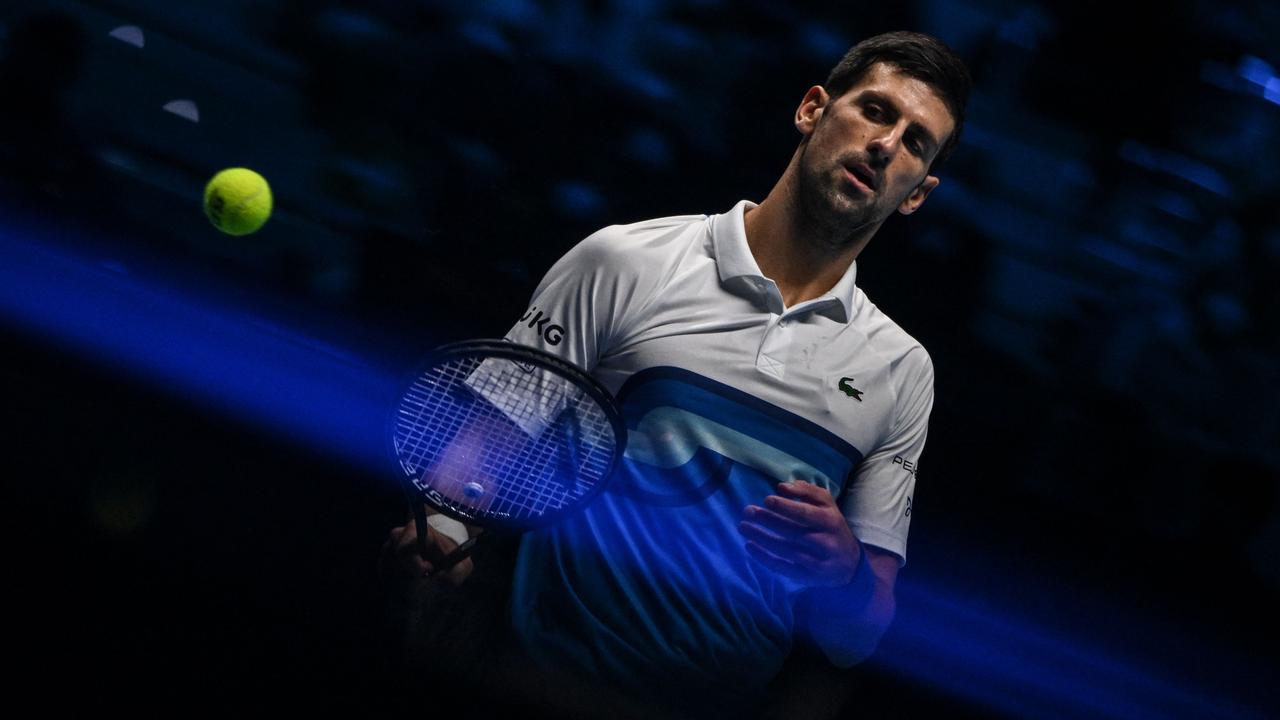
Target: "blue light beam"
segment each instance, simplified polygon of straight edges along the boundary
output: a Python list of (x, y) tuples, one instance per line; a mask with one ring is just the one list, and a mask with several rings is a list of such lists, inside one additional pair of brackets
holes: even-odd
[(1056, 579), (997, 569), (1007, 564), (989, 558), (969, 565), (969, 576), (998, 582), (984, 589), (960, 587), (953, 582), (906, 576), (897, 588), (899, 614), (889, 635), (872, 659), (877, 665), (1008, 717), (1045, 719), (1229, 718), (1256, 720), (1270, 717), (1257, 706), (1259, 689), (1268, 687), (1265, 668), (1219, 646), (1202, 627), (1171, 627), (1157, 608), (1144, 617), (1122, 611), (1114, 600), (1092, 597)]
[(52, 243), (40, 243), (38, 231), (0, 227), (0, 318), (102, 365), (111, 366), (190, 402), (222, 410), (237, 419), (300, 442), (324, 454), (373, 470), (389, 467), (382, 440), (387, 414), (398, 378), (329, 345), (272, 322), (259, 315), (191, 288), (180, 288), (133, 276), (118, 263), (93, 261)]

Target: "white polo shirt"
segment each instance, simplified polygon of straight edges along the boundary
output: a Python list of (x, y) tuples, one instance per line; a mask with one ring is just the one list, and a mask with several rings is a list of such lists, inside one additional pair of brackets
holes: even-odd
[(924, 348), (876, 308), (855, 284), (856, 264), (822, 297), (787, 308), (775, 283), (762, 275), (747, 244), (742, 215), (755, 205), (743, 200), (725, 215), (673, 217), (602, 229), (575, 247), (553, 266), (535, 292), (531, 307), (506, 336), (510, 341), (542, 348), (584, 367), (618, 398), (629, 432), (626, 458), (606, 491), (582, 513), (552, 528), (527, 535), (521, 546), (512, 605), (513, 625), (531, 655), (644, 692), (660, 685), (708, 697), (749, 698), (774, 676), (790, 649), (797, 586), (749, 558), (737, 527), (747, 504), (761, 504), (779, 482), (801, 477), (832, 492), (857, 538), (905, 558), (913, 489), (932, 401), (933, 368)]

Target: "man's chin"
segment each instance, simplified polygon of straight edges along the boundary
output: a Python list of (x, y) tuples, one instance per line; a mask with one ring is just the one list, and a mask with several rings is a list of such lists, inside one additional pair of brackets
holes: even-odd
[[(846, 192), (842, 187), (828, 185), (824, 188), (818, 183), (810, 184), (811, 192), (802, 193), (802, 205), (805, 205), (809, 221), (820, 227), (835, 231), (862, 226), (873, 220), (875, 215), (874, 198), (855, 191)], [(803, 201), (807, 196), (808, 202)]]
[(829, 199), (827, 213), (829, 220), (829, 224), (845, 228), (862, 226), (874, 221), (875, 209), (868, 198), (862, 197), (853, 198), (840, 192), (834, 197)]

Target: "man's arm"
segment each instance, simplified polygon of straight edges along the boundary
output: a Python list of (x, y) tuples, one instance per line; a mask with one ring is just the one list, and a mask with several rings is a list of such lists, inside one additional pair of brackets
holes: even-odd
[(858, 541), (829, 491), (809, 483), (796, 481), (778, 484), (778, 495), (767, 497), (762, 506), (747, 506), (741, 526), (748, 552), (764, 565), (807, 586), (798, 611), (806, 633), (834, 665), (846, 668), (868, 657), (891, 622), (895, 613), (894, 588), (899, 564), (895, 555)]
[(811, 720), (830, 720), (843, 716), (840, 712), (866, 679), (834, 660), (821, 646), (817, 638), (826, 636), (847, 637), (853, 640), (849, 659), (857, 662), (869, 656), (894, 615), (893, 585), (898, 569), (897, 557), (880, 548), (862, 545), (875, 579), (875, 592), (864, 613), (850, 615), (843, 593), (816, 589), (803, 592), (797, 607), (797, 621), (806, 642), (796, 642), (778, 675), (771, 683), (760, 720), (788, 720), (801, 717)]
[(867, 565), (861, 571), (872, 571), (873, 588), (871, 597), (861, 612), (853, 612), (859, 600), (849, 586), (838, 588), (814, 588), (803, 593), (801, 616), (809, 636), (835, 666), (848, 667), (863, 661), (872, 654), (894, 617), (896, 610), (894, 588), (900, 562), (895, 555), (874, 546), (864, 544), (860, 547), (867, 557)]

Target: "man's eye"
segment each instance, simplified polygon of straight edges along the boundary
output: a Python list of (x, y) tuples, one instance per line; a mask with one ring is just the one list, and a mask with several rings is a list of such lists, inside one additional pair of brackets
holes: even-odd
[(883, 115), (882, 109), (878, 105), (872, 104), (868, 104), (865, 108), (866, 115), (871, 119), (880, 119)]

